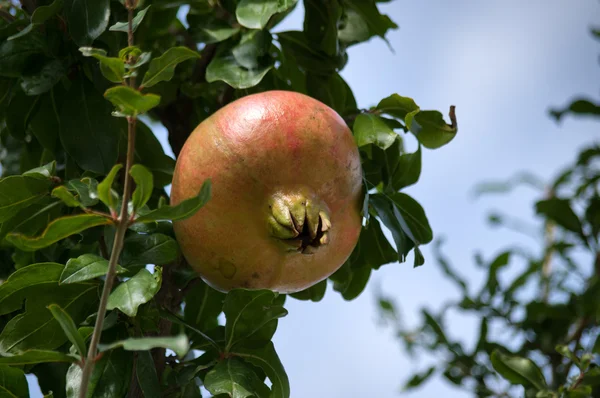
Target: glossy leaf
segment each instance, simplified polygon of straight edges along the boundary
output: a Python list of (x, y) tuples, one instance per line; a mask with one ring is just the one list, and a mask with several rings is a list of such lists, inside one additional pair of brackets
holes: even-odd
[(153, 358), (150, 351), (138, 351), (135, 364), (136, 368), (136, 375), (138, 383), (144, 395), (144, 398), (160, 398), (160, 386)]
[(395, 205), (394, 212), (401, 226), (406, 234), (417, 246), (423, 244), (429, 243), (433, 238), (433, 233), (423, 209), (419, 203), (407, 194), (398, 192), (389, 195), (394, 205)]
[(389, 197), (381, 195), (370, 195), (370, 203), (376, 211), (384, 225), (391, 231), (396, 247), (399, 262), (404, 262), (407, 255), (414, 246), (414, 242), (408, 237), (403, 228), (394, 211), (394, 206)]
[(289, 380), (284, 368), (276, 352), (272, 342), (270, 342), (264, 347), (259, 349), (237, 348), (235, 353), (246, 361), (262, 369), (272, 383), (271, 393), (270, 398), (290, 398), (290, 389)]
[(80, 202), (82, 206), (87, 207), (91, 207), (97, 204), (98, 200), (97, 192), (98, 182), (94, 179), (88, 178), (84, 178), (80, 180), (72, 180), (68, 181), (66, 185), (68, 188), (76, 193), (76, 199)]
[(38, 350), (28, 350), (15, 355), (4, 356), (0, 357), (0, 365), (28, 365), (41, 363), (58, 362), (74, 363), (80, 360), (78, 356), (56, 351)]
[(189, 342), (187, 337), (184, 333), (180, 335), (169, 337), (164, 336), (162, 337), (154, 337), (132, 338), (115, 342), (107, 345), (100, 345), (100, 351), (106, 351), (121, 347), (128, 351), (147, 351), (154, 348), (164, 348), (169, 349), (176, 353), (181, 358), (185, 356), (189, 350)]
[(270, 392), (268, 388), (258, 377), (251, 367), (247, 365), (240, 359), (233, 357), (224, 360), (220, 362), (205, 376), (204, 383), (207, 390), (213, 395), (224, 394), (234, 398), (261, 397), (267, 397)]
[(236, 17), (239, 23), (246, 28), (255, 29), (263, 29), (267, 24), (273, 15), (283, 12), (294, 6), (297, 2), (297, 0), (241, 0), (237, 6), (236, 11)]
[(20, 369), (15, 368), (3, 365), (0, 365), (0, 396), (9, 398), (28, 398), (30, 395), (27, 381), (24, 372)]
[(307, 90), (309, 95), (319, 100), (329, 106), (343, 116), (357, 112), (357, 104), (351, 89), (343, 78), (337, 73), (331, 74), (324, 76), (308, 72), (306, 80)]
[(354, 135), (357, 145), (360, 147), (370, 144), (374, 144), (384, 150), (388, 148), (395, 142), (397, 134), (378, 116), (371, 114), (361, 114), (356, 117), (353, 128)]
[(85, 57), (93, 57), (100, 61), (100, 68), (101, 72), (106, 79), (114, 83), (120, 83), (124, 81), (125, 69), (125, 64), (122, 59), (113, 57), (108, 57), (105, 50), (88, 47), (82, 47), (78, 49)]
[(67, 23), (72, 38), (78, 46), (85, 46), (90, 44), (104, 32), (108, 25), (110, 14), (109, 0), (65, 0), (65, 4)]
[(33, 291), (42, 292), (49, 287), (56, 286), (58, 282), (63, 268), (63, 264), (53, 263), (37, 263), (19, 269), (12, 273), (6, 281), (0, 285), (0, 316), (18, 310), (21, 306), (24, 299)]
[(330, 55), (337, 55), (339, 49), (338, 38), (338, 29), (339, 21), (342, 15), (342, 6), (338, 1), (310, 0), (304, 0), (305, 13), (304, 24), (304, 32), (310, 42), (318, 46), (320, 50)]
[(66, 206), (73, 207), (80, 207), (81, 203), (77, 199), (65, 186), (59, 186), (52, 190), (51, 196), (60, 199)]
[(201, 57), (198, 53), (186, 47), (181, 46), (171, 48), (159, 57), (151, 61), (147, 72), (145, 74), (141, 86), (146, 87), (150, 87), (162, 81), (167, 81), (171, 80), (174, 74), (175, 68), (178, 64), (187, 60)]
[(211, 184), (210, 180), (206, 180), (203, 184), (199, 192), (198, 196), (187, 199), (174, 206), (169, 206), (165, 205), (158, 209), (152, 211), (137, 218), (135, 221), (140, 223), (144, 223), (165, 220), (181, 220), (190, 217), (194, 214), (210, 200), (211, 194)]
[(14, 40), (4, 41), (0, 45), (0, 76), (11, 77), (20, 77), (25, 66), (29, 64), (36, 56), (45, 52), (44, 43), (39, 36), (30, 34), (24, 37), (20, 37)]
[[(108, 260), (96, 255), (90, 254), (84, 254), (76, 258), (69, 259), (60, 276), (59, 280), (59, 284), (67, 284), (81, 282), (89, 280), (106, 275), (109, 265)], [(116, 269), (117, 274), (125, 273), (128, 270), (118, 265), (117, 264)]]
[(347, 6), (355, 11), (367, 25), (371, 34), (373, 35), (377, 35), (383, 38), (389, 29), (396, 29), (398, 26), (386, 16), (381, 14), (378, 9), (374, 0), (346, 0), (345, 2)]
[[(408, 128), (417, 138), (422, 145), (430, 149), (435, 149), (443, 146), (449, 143), (456, 136), (457, 130), (454, 119), (451, 124), (446, 124), (441, 113), (437, 111), (421, 111), (417, 110), (408, 114), (405, 119), (406, 124)], [(450, 114), (453, 115), (453, 110)]]
[(52, 304), (48, 306), (48, 307), (54, 318), (59, 324), (63, 330), (66, 336), (69, 340), (75, 347), (79, 353), (79, 355), (83, 358), (87, 355), (87, 350), (85, 342), (83, 338), (78, 331), (76, 326), (73, 320), (68, 313), (57, 304)]
[(26, 27), (18, 33), (7, 38), (7, 40), (13, 40), (17, 38), (21, 37), (31, 32), (37, 26), (41, 25), (60, 11), (63, 5), (63, 0), (54, 0), (51, 4), (47, 5), (39, 6), (34, 10), (31, 16), (31, 23)]
[(163, 234), (158, 233), (149, 235), (135, 234), (125, 239), (123, 252), (121, 256), (121, 264), (125, 267), (129, 267), (137, 265), (144, 266), (147, 264), (154, 264), (161, 265), (169, 263), (175, 260), (179, 253), (179, 248), (177, 242), (172, 238)]
[(285, 55), (294, 59), (295, 67), (300, 67), (307, 71), (313, 72), (322, 75), (327, 75), (341, 70), (347, 62), (347, 55), (341, 52), (335, 56), (329, 55), (321, 51), (310, 43), (304, 32), (291, 31), (277, 33), (277, 38)]
[(506, 355), (496, 350), (491, 357), (492, 364), (495, 370), (503, 376), (507, 380), (513, 384), (518, 384), (527, 387), (534, 387), (539, 390), (547, 388), (545, 379), (541, 371), (534, 362), (529, 359), (513, 356)]
[(300, 300), (318, 302), (322, 300), (326, 292), (327, 286), (327, 280), (324, 280), (308, 288), (296, 293), (290, 294), (293, 298)]
[(153, 187), (153, 175), (143, 166), (135, 163), (130, 170), (130, 174), (137, 185), (132, 195), (132, 202), (134, 211), (146, 204), (152, 195)]
[(0, 179), (0, 223), (6, 221), (16, 214), (16, 212), (37, 202), (43, 197), (49, 193), (50, 183), (49, 179), (44, 179), (27, 176), (11, 176)]
[(223, 311), (227, 319), (225, 331), (226, 345), (226, 350), (230, 350), (237, 344), (250, 339), (258, 340), (258, 344), (266, 344), (271, 338), (275, 331), (277, 324), (277, 319), (287, 315), (287, 310), (276, 300), (277, 294), (269, 290), (258, 290), (254, 291), (242, 289), (236, 289), (229, 292), (226, 297), (223, 307)]
[(403, 121), (409, 113), (410, 113), (420, 109), (416, 104), (412, 98), (404, 97), (397, 94), (392, 94), (392, 95), (380, 101), (376, 108), (378, 110), (382, 112), (395, 117)]
[[(64, 148), (81, 168), (104, 175), (108, 173), (117, 160), (119, 141), (119, 126), (116, 119), (111, 116), (112, 107), (92, 85), (85, 78), (81, 77), (73, 82), (63, 102), (60, 113), (60, 139)], [(88, 145), (91, 141), (95, 145)]]
[(109, 297), (107, 307), (108, 310), (118, 309), (130, 317), (136, 317), (139, 306), (151, 300), (160, 288), (161, 282), (161, 277), (160, 270), (157, 268), (154, 275), (144, 268), (131, 278), (125, 282), (117, 286), (112, 292)]
[(27, 297), (25, 312), (13, 317), (6, 325), (0, 335), (0, 354), (17, 353), (32, 349), (50, 350), (58, 348), (67, 341), (65, 334), (58, 323), (47, 308), (47, 304), (56, 304), (63, 308), (77, 323), (82, 321), (96, 305), (98, 298), (98, 286), (94, 284), (75, 284), (53, 289), (44, 295), (34, 295)]
[(117, 210), (116, 209), (116, 203), (117, 199), (114, 194), (112, 190), (112, 186), (117, 175), (124, 165), (116, 163), (106, 177), (98, 184), (97, 189), (97, 196), (107, 207), (113, 211)]
[(270, 48), (272, 38), (270, 33), (262, 31), (252, 31), (243, 35), (240, 43), (230, 48), (226, 47), (220, 49), (207, 68), (206, 76), (207, 82), (223, 81), (235, 88), (240, 89), (250, 88), (259, 84), (264, 77), (273, 66), (273, 60), (269, 57), (268, 52)]
[(54, 59), (43, 65), (41, 69), (33, 74), (23, 76), (21, 82), (21, 87), (24, 93), (30, 96), (39, 95), (47, 92), (65, 76), (66, 72), (65, 68), (60, 60)]
[[(132, 22), (132, 31), (135, 32), (140, 24), (144, 18), (147, 12), (151, 5), (141, 10), (133, 17)], [(117, 22), (117, 23), (109, 27), (109, 31), (114, 31), (123, 32), (127, 33), (129, 30), (129, 26), (128, 22)]]
[(187, 15), (187, 21), (190, 26), (189, 30), (196, 41), (203, 42), (208, 44), (221, 42), (235, 35), (240, 31), (240, 27), (234, 26), (211, 13), (199, 13), (195, 12), (193, 7)]
[[(98, 361), (95, 365), (91, 375), (88, 390), (87, 398), (100, 397), (125, 397), (130, 387), (131, 375), (133, 365), (133, 357), (132, 353), (120, 349), (116, 349), (105, 353)], [(82, 369), (74, 363), (69, 369), (66, 376), (66, 394), (67, 398), (78, 398), (81, 381)]]
[(129, 116), (136, 116), (147, 112), (158, 105), (160, 102), (160, 96), (153, 94), (144, 94), (130, 87), (121, 85), (108, 89), (104, 95), (118, 110), (121, 114)]
[(210, 330), (215, 328), (218, 324), (217, 316), (222, 312), (223, 302), (225, 298), (225, 294), (214, 289), (204, 282), (200, 282), (185, 296), (184, 319), (187, 323), (201, 330)]
[(110, 224), (111, 220), (105, 216), (93, 214), (81, 214), (79, 215), (62, 217), (52, 221), (42, 233), (41, 235), (33, 237), (28, 236), (18, 233), (11, 233), (6, 236), (6, 240), (20, 249), (24, 251), (33, 251), (41, 249), (72, 235), (79, 233), (95, 226), (106, 225)]

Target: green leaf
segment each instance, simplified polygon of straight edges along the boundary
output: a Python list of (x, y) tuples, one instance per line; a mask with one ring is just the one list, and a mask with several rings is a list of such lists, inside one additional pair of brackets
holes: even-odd
[(269, 342), (266, 346), (260, 349), (238, 348), (235, 353), (246, 361), (262, 369), (272, 383), (272, 391), (270, 398), (290, 398), (290, 389), (289, 380), (284, 368), (276, 352), (272, 342)]
[(85, 57), (93, 57), (100, 61), (100, 68), (101, 72), (106, 79), (114, 83), (120, 83), (124, 81), (125, 69), (125, 63), (122, 59), (113, 57), (106, 57), (107, 54), (105, 50), (88, 47), (80, 47), (79, 50)]
[(419, 147), (415, 153), (404, 154), (399, 157), (398, 164), (391, 177), (391, 185), (395, 191), (415, 184), (418, 182), (421, 173), (422, 161), (421, 147)]
[[(93, 254), (84, 254), (76, 258), (69, 259), (60, 276), (59, 280), (59, 284), (68, 284), (86, 281), (89, 280), (106, 275), (108, 271), (109, 264), (108, 260)], [(117, 264), (116, 269), (117, 274), (125, 273), (128, 270), (118, 265)]]
[(128, 86), (116, 86), (107, 90), (104, 95), (119, 111), (122, 114), (129, 116), (136, 116), (147, 112), (160, 104), (160, 96), (153, 94), (143, 94), (137, 90)]
[(13, 317), (6, 325), (0, 335), (0, 354), (17, 353), (32, 349), (50, 350), (58, 348), (68, 340), (61, 327), (47, 308), (47, 304), (56, 304), (60, 306), (78, 323), (82, 321), (96, 306), (99, 292), (97, 284), (75, 284), (56, 287), (45, 294), (28, 296), (26, 301), (25, 312)]
[(236, 11), (236, 17), (239, 23), (246, 28), (255, 29), (263, 29), (267, 24), (273, 15), (283, 12), (296, 5), (297, 0), (241, 0), (237, 6)]
[(404, 262), (407, 255), (414, 246), (414, 242), (407, 236), (394, 211), (395, 206), (389, 197), (377, 194), (370, 196), (370, 203), (376, 211), (384, 225), (391, 231), (396, 247), (399, 262)]
[(57, 322), (59, 323), (69, 341), (73, 344), (79, 353), (81, 358), (85, 358), (87, 351), (85, 342), (83, 338), (78, 331), (76, 326), (73, 320), (68, 313), (57, 304), (50, 304), (48, 308)]
[(111, 170), (101, 183), (98, 184), (97, 189), (97, 196), (111, 211), (115, 211), (117, 204), (115, 195), (112, 190), (112, 186), (118, 172), (122, 169), (123, 165), (121, 164), (115, 164)]
[(41, 178), (49, 178), (56, 174), (56, 160), (42, 166), (31, 169), (23, 173), (24, 175)]
[(0, 44), (0, 76), (13, 77), (20, 77), (24, 69), (31, 64), (32, 60), (36, 59), (37, 56), (45, 52), (45, 43), (39, 35), (28, 35), (27, 36), (18, 38), (14, 40), (6, 41)]
[(30, 176), (11, 176), (0, 179), (0, 223), (5, 221), (16, 215), (17, 211), (25, 208), (37, 202), (47, 195), (51, 182), (47, 179), (43, 179)]
[(190, 33), (197, 42), (202, 42), (208, 44), (221, 42), (237, 34), (241, 29), (237, 26), (231, 26), (228, 22), (218, 18), (212, 13), (201, 13), (195, 12), (195, 8), (192, 7), (186, 18), (189, 25), (189, 29)]
[(379, 221), (373, 218), (366, 227), (362, 229), (357, 245), (350, 258), (351, 266), (355, 269), (366, 265), (370, 268), (377, 269), (386, 264), (388, 264), (397, 260), (397, 254), (383, 233)]
[(66, 71), (61, 61), (57, 59), (54, 59), (43, 65), (41, 69), (33, 74), (29, 74), (22, 76), (21, 87), (24, 93), (30, 96), (39, 95), (47, 92), (65, 76)]
[(354, 136), (359, 148), (369, 144), (374, 144), (384, 150), (388, 148), (395, 142), (397, 135), (380, 117), (372, 114), (361, 114), (356, 117), (353, 128)]
[[(135, 32), (140, 24), (144, 18), (147, 12), (151, 5), (138, 12), (132, 20), (132, 31)], [(128, 22), (118, 22), (110, 27), (108, 31), (115, 31), (128, 33), (129, 29), (129, 25)]]
[(150, 351), (141, 351), (137, 353), (136, 364), (136, 375), (138, 383), (144, 395), (144, 398), (160, 398), (160, 383), (158, 379), (157, 372), (155, 367), (153, 358)]
[(539, 214), (544, 216), (553, 221), (560, 226), (570, 231), (577, 233), (581, 236), (584, 236), (582, 224), (580, 220), (571, 207), (569, 199), (554, 198), (546, 200), (543, 200), (536, 203), (536, 212)]
[(329, 74), (325, 76), (308, 72), (306, 82), (308, 94), (329, 106), (342, 116), (357, 112), (357, 104), (351, 89), (343, 78), (337, 73)]
[(405, 383), (403, 390), (407, 391), (418, 387), (425, 382), (434, 374), (437, 367), (433, 366), (423, 372), (414, 375)]
[(13, 368), (8, 366), (0, 365), (0, 396), (10, 398), (28, 398), (30, 395), (27, 381), (24, 373), (21, 369)]
[(318, 302), (322, 300), (326, 292), (327, 286), (327, 281), (326, 279), (308, 288), (296, 293), (290, 294), (293, 298), (300, 300)]
[(277, 38), (286, 57), (294, 58), (294, 67), (300, 67), (305, 70), (323, 75), (334, 73), (342, 69), (345, 65), (348, 58), (346, 52), (341, 52), (335, 56), (329, 55), (321, 51), (310, 43), (303, 32), (295, 31), (277, 33)]
[(263, 31), (250, 31), (242, 36), (241, 41), (236, 45), (232, 47), (228, 47), (222, 46), (207, 68), (206, 76), (207, 82), (223, 81), (235, 88), (240, 89), (250, 88), (259, 84), (264, 77), (273, 66), (273, 60), (268, 53), (271, 46), (272, 37), (269, 32)]
[(31, 237), (18, 233), (11, 233), (6, 236), (7, 241), (23, 251), (33, 251), (41, 249), (69, 236), (76, 234), (93, 227), (101, 225), (107, 225), (111, 223), (111, 220), (105, 216), (93, 214), (82, 214), (78, 215), (62, 217), (55, 220), (50, 223), (40, 236)]
[(342, 15), (342, 7), (338, 1), (320, 0), (304, 0), (305, 13), (304, 24), (304, 32), (308, 40), (328, 55), (337, 55), (339, 50), (338, 37), (338, 27), (339, 21)]
[(80, 180), (72, 180), (68, 181), (66, 185), (70, 190), (75, 191), (77, 200), (85, 207), (90, 207), (94, 206), (98, 203), (97, 192), (98, 182), (94, 179), (88, 178), (84, 178)]
[(68, 153), (82, 169), (105, 175), (117, 161), (120, 134), (118, 120), (111, 116), (112, 107), (86, 78), (81, 77), (73, 82), (64, 100), (60, 113), (60, 139), (64, 148)]
[(135, 221), (139, 223), (144, 223), (165, 220), (181, 220), (192, 216), (202, 207), (207, 203), (211, 196), (211, 184), (210, 180), (206, 180), (203, 184), (199, 192), (198, 196), (185, 200), (175, 206), (163, 206), (137, 218)]
[(125, 239), (123, 252), (121, 256), (121, 264), (125, 267), (131, 267), (137, 265), (145, 266), (147, 264), (163, 265), (175, 261), (179, 253), (179, 248), (175, 239), (163, 234), (157, 233), (149, 235), (139, 234), (134, 234)]
[(65, 4), (67, 23), (72, 38), (79, 47), (89, 45), (105, 31), (108, 25), (110, 14), (109, 0), (65, 0)]
[[(102, 356), (95, 365), (91, 375), (88, 389), (87, 398), (102, 397), (125, 397), (130, 387), (131, 375), (133, 367), (133, 357), (132, 353), (119, 349), (109, 351)], [(82, 369), (77, 364), (73, 364), (68, 370), (66, 377), (66, 394), (67, 398), (75, 398), (79, 397), (79, 390), (81, 382)]]
[(371, 32), (367, 23), (359, 13), (352, 8), (348, 7), (345, 7), (342, 17), (338, 24), (338, 37), (341, 42), (349, 45), (362, 42), (369, 40), (372, 36)]
[(142, 87), (150, 87), (162, 81), (168, 81), (172, 79), (176, 66), (180, 63), (193, 58), (199, 58), (200, 56), (197, 52), (183, 46), (171, 48), (158, 58), (152, 60), (142, 82)]
[(412, 112), (419, 110), (419, 108), (416, 104), (412, 98), (406, 97), (401, 96), (397, 94), (392, 94), (392, 95), (380, 101), (376, 108), (378, 110), (382, 112), (397, 118), (404, 121), (407, 115)]
[(525, 386), (526, 388), (531, 387), (541, 390), (548, 388), (544, 377), (541, 371), (534, 362), (526, 358), (505, 355), (498, 351), (494, 351), (491, 356), (491, 361), (494, 368), (500, 375), (511, 383)]
[(104, 345), (101, 344), (99, 347), (101, 351), (108, 351), (119, 347), (129, 351), (147, 351), (157, 347), (169, 349), (176, 353), (181, 359), (185, 356), (189, 350), (189, 342), (187, 337), (184, 333), (177, 336), (161, 337), (154, 337), (132, 338), (115, 342), (110, 344)]
[(132, 195), (132, 203), (134, 211), (145, 205), (151, 197), (153, 189), (153, 176), (145, 167), (139, 164), (134, 164), (130, 170), (130, 174), (137, 185)]
[(419, 203), (407, 194), (398, 192), (390, 195), (389, 196), (395, 206), (394, 213), (404, 231), (407, 235), (415, 244), (417, 246), (431, 242), (433, 238), (433, 233), (423, 209)]
[(8, 314), (21, 308), (23, 300), (33, 291), (44, 292), (47, 288), (56, 286), (60, 277), (63, 265), (56, 263), (37, 263), (19, 269), (12, 273), (7, 280), (0, 284), (0, 315)]
[(278, 295), (270, 290), (256, 290), (234, 289), (227, 294), (223, 307), (223, 311), (227, 320), (225, 329), (226, 351), (230, 350), (235, 346), (245, 340), (252, 340), (252, 343), (263, 345), (270, 341), (277, 327), (278, 318), (286, 316), (287, 312), (281, 303), (276, 300)]
[(363, 292), (370, 277), (372, 268), (365, 266), (359, 266), (360, 264), (351, 256), (349, 260), (344, 263), (341, 268), (336, 271), (330, 278), (334, 283), (333, 287), (335, 291), (339, 292), (345, 300), (349, 301), (355, 299)]
[(137, 126), (135, 153), (135, 162), (142, 164), (146, 167), (153, 173), (154, 181), (154, 185), (158, 187), (162, 187), (171, 183), (175, 165), (175, 160), (165, 154), (163, 147), (152, 131), (138, 119)]
[(62, 8), (63, 4), (63, 0), (54, 0), (50, 5), (38, 6), (33, 12), (31, 18), (31, 23), (25, 28), (20, 32), (7, 38), (7, 40), (13, 40), (17, 38), (21, 37), (31, 32), (35, 26), (39, 26), (58, 13)]
[(559, 123), (564, 115), (572, 114), (575, 115), (582, 115), (596, 117), (600, 116), (600, 106), (591, 100), (584, 98), (578, 98), (574, 100), (570, 104), (563, 109), (553, 109), (549, 112), (552, 117)]
[(151, 300), (160, 288), (161, 282), (161, 272), (158, 267), (155, 271), (155, 275), (153, 275), (145, 268), (140, 270), (137, 274), (125, 282), (116, 287), (110, 295), (108, 300), (107, 309), (110, 310), (117, 308), (130, 317), (136, 317), (139, 306)]
[(395, 29), (399, 27), (386, 16), (381, 14), (378, 9), (377, 6), (373, 0), (346, 0), (345, 2), (346, 6), (350, 8), (356, 12), (368, 26), (369, 30), (372, 35), (377, 35), (383, 38), (389, 29)]
[(234, 398), (261, 397), (268, 397), (270, 392), (268, 388), (258, 377), (252, 368), (239, 359), (234, 357), (228, 358), (220, 362), (205, 376), (204, 383), (205, 388), (213, 395), (224, 394)]
[(78, 356), (56, 351), (40, 350), (27, 350), (19, 354), (0, 357), (0, 365), (28, 365), (41, 363), (58, 362), (74, 363), (80, 360)]
[(59, 199), (66, 205), (70, 207), (80, 207), (81, 203), (77, 199), (65, 186), (60, 186), (53, 189), (51, 196)]
[(212, 330), (218, 326), (217, 316), (222, 312), (223, 302), (225, 298), (225, 294), (214, 289), (204, 282), (200, 281), (185, 297), (184, 320), (189, 324), (200, 330)]
[(453, 106), (450, 112), (452, 124), (446, 124), (441, 113), (437, 111), (421, 111), (417, 110), (407, 114), (405, 121), (408, 128), (416, 137), (423, 146), (430, 149), (435, 149), (443, 146), (450, 142), (456, 135), (457, 131), (456, 121), (454, 117)]

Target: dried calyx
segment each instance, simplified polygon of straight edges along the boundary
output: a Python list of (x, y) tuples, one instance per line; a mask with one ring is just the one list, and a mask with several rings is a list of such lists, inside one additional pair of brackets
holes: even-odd
[(268, 222), (272, 236), (280, 240), (288, 250), (305, 254), (313, 254), (320, 246), (329, 244), (328, 231), (332, 228), (328, 210), (314, 195), (308, 194), (305, 189), (289, 193), (276, 192), (269, 202), (269, 211)]

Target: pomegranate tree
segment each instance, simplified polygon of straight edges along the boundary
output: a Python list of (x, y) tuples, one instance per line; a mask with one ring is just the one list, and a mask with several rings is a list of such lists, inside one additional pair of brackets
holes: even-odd
[(210, 178), (213, 184), (213, 198), (203, 209), (192, 217), (175, 223), (174, 228), (178, 241), (187, 260), (212, 287), (225, 291), (238, 287), (257, 289), (264, 288), (285, 293), (300, 291), (328, 277), (344, 263), (357, 243), (361, 227), (362, 172), (359, 153), (351, 133), (343, 119), (329, 107), (307, 95), (284, 91), (269, 91), (244, 97), (221, 109), (199, 125), (186, 142), (178, 158), (172, 186), (171, 201), (176, 204), (195, 195), (204, 181)]

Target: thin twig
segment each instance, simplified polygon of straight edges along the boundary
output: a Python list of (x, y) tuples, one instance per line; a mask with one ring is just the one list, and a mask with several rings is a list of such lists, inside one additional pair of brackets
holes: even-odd
[[(135, 139), (136, 131), (136, 117), (128, 117), (128, 130), (127, 153), (125, 173), (125, 181), (122, 202), (119, 216), (116, 221), (117, 227), (109, 263), (109, 267), (103, 289), (93, 333), (82, 373), (79, 395), (80, 398), (86, 398), (90, 379), (95, 363), (97, 353), (97, 349), (101, 336), (106, 310), (108, 299), (112, 289), (116, 275), (116, 266), (122, 250), (125, 235), (128, 225), (128, 203), (132, 194), (133, 184), (129, 172), (133, 164), (134, 158)], [(129, 22), (128, 39), (129, 45), (133, 45), (133, 40), (132, 17), (135, 6), (135, 0), (127, 0), (128, 18)], [(135, 82), (130, 81), (130, 85), (135, 85)]]

